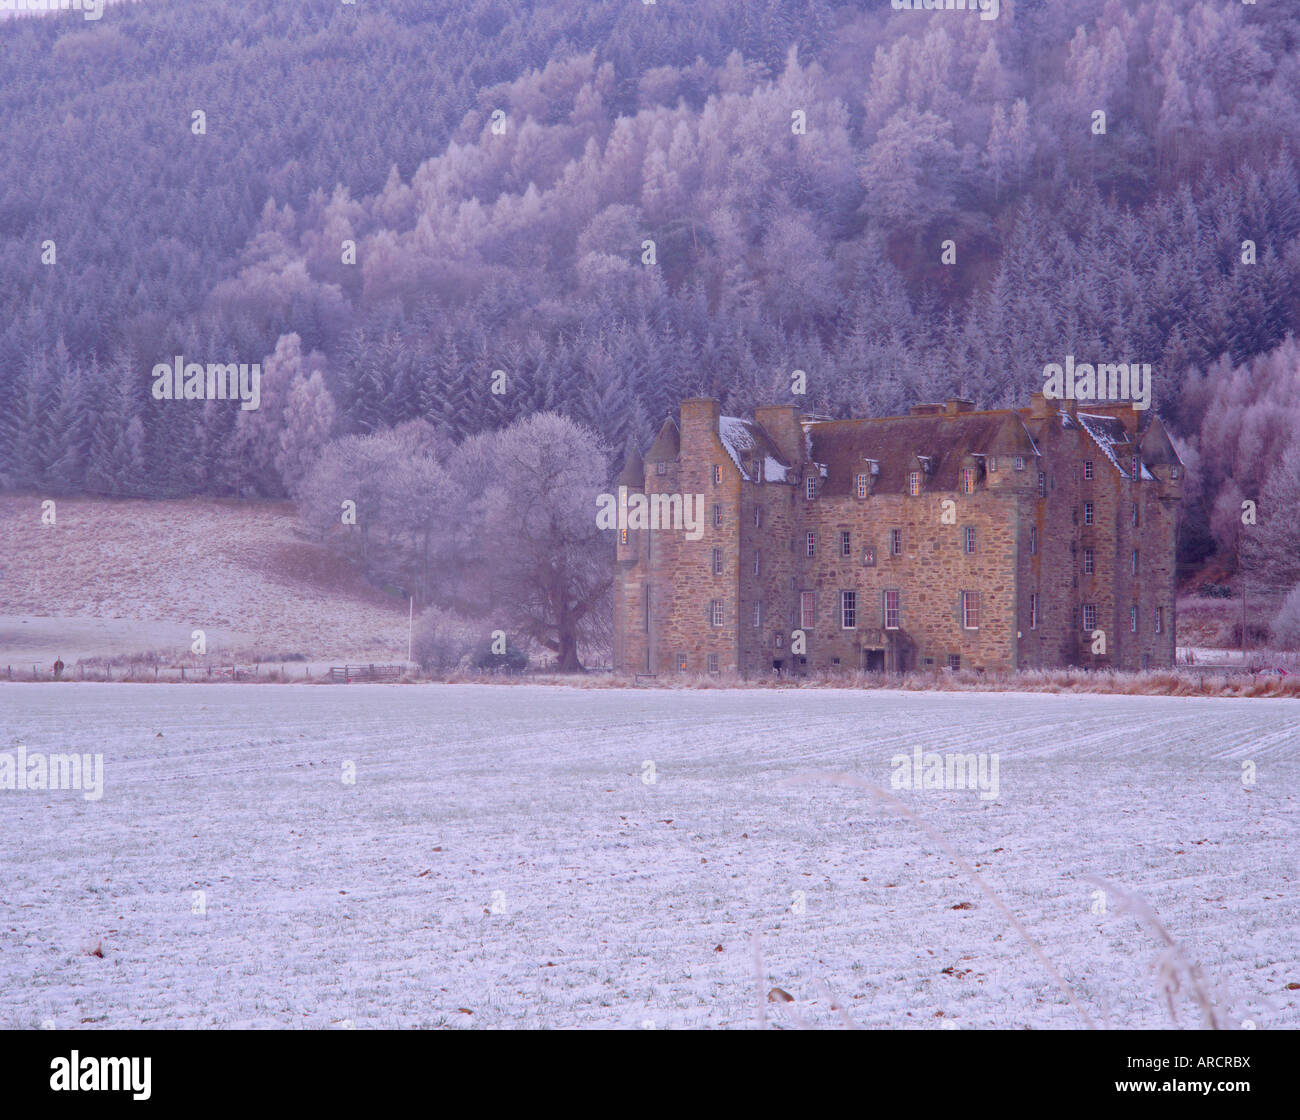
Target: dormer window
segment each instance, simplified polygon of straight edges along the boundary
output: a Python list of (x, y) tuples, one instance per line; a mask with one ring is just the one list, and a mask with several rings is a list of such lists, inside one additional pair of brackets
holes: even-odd
[(921, 492), (921, 482), (922, 472), (919, 470), (915, 470), (909, 473), (909, 494), (912, 496), (918, 496)]
[(1177, 465), (1170, 468), (1170, 476), (1171, 480), (1178, 480), (1180, 477), (1180, 469)]
[(1023, 471), (1025, 468), (1025, 460), (1023, 456), (1016, 456), (1014, 460), (1014, 469), (1017, 471)]
[(807, 500), (814, 500), (816, 496), (816, 476), (810, 474), (806, 480), (806, 494)]
[(988, 456), (987, 461), (986, 459), (988, 472), (997, 472), (998, 461), (996, 456)]
[(976, 490), (976, 480), (977, 476), (976, 469), (972, 467), (962, 468), (961, 475), (961, 482), (962, 492), (966, 494), (973, 494)]
[(859, 499), (863, 499), (867, 498), (869, 493), (870, 477), (867, 473), (863, 472), (856, 475), (856, 494)]

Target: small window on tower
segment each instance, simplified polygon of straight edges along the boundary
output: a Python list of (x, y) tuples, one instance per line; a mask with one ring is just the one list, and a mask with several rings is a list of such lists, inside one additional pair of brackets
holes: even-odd
[(806, 496), (808, 500), (814, 500), (816, 496), (816, 476), (810, 474), (806, 481)]

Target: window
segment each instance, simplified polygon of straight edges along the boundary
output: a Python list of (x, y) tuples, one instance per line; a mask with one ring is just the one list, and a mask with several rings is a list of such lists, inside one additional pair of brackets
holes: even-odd
[(783, 648), (783, 635), (779, 630), (774, 633), (774, 645), (777, 650)]
[(687, 654), (680, 652), (675, 655), (675, 661), (677, 672), (685, 672), (687, 669)]
[(816, 476), (810, 474), (806, 481), (806, 496), (808, 500), (813, 500), (816, 496)]
[(1140, 480), (1141, 466), (1140, 456), (1136, 453), (1131, 456), (1131, 475), (1134, 480)]
[(976, 529), (972, 526), (966, 526), (964, 529), (964, 550), (967, 555), (973, 555), (976, 551)]
[(890, 589), (882, 592), (883, 610), (883, 622), (885, 629), (895, 630), (900, 628), (901, 606), (901, 594), (899, 590)]
[(1177, 481), (1180, 477), (1180, 469), (1177, 465), (1170, 468), (1170, 478)]
[(662, 460), (656, 463), (656, 475), (663, 476), (667, 474), (667, 462)]
[(814, 557), (816, 553), (816, 535), (815, 531), (808, 531), (806, 534), (806, 555), (809, 557)]
[(713, 626), (718, 627), (723, 626), (723, 605), (721, 600), (712, 600), (710, 603), (710, 621)]
[(1139, 620), (1139, 609), (1137, 604), (1132, 604), (1130, 610), (1130, 632), (1137, 633)]
[(720, 484), (721, 480), (721, 470), (720, 465), (714, 464), (712, 467), (712, 480), (714, 485)]
[(756, 528), (761, 527), (762, 521), (762, 508), (756, 505), (753, 512), (753, 523)]
[(996, 456), (989, 456), (986, 461), (987, 463), (987, 468), (989, 472), (996, 472), (998, 468), (998, 461)]
[(1014, 469), (1017, 471), (1023, 471), (1025, 468), (1025, 460), (1023, 456), (1016, 456), (1014, 460)]
[(1085, 460), (1083, 464), (1083, 478), (1086, 480), (1092, 480), (1094, 476), (1094, 466), (1092, 460)]
[(643, 628), (647, 633), (650, 629), (650, 610), (651, 604), (650, 585), (644, 587), (643, 596)]
[(1084, 524), (1090, 526), (1094, 524), (1094, 504), (1091, 502), (1084, 502)]
[(723, 561), (722, 550), (714, 547), (711, 551), (711, 564), (712, 574), (716, 576), (723, 574)]
[(961, 666), (960, 654), (949, 654), (947, 658), (947, 665), (948, 669), (955, 672), (960, 670)]
[(800, 627), (805, 630), (814, 628), (815, 624), (816, 600), (816, 593), (812, 591), (802, 591), (800, 597)]
[(859, 499), (864, 499), (868, 497), (869, 489), (869, 476), (866, 472), (857, 474), (856, 479), (856, 494)]
[(709, 653), (707, 656), (707, 664), (708, 672), (712, 674), (719, 674), (719, 655), (715, 653)]
[(1030, 598), (1030, 630), (1036, 630), (1038, 625), (1038, 593), (1031, 593)]
[(761, 565), (761, 554), (756, 551), (753, 560), (753, 574), (756, 576), (760, 575)]
[(1139, 564), (1139, 552), (1137, 549), (1133, 549), (1131, 553), (1131, 574), (1137, 575)]
[(1029, 537), (1029, 551), (1031, 555), (1036, 555), (1038, 550), (1038, 532), (1036, 526), (1031, 526)]
[(921, 471), (912, 471), (909, 475), (909, 494), (912, 496), (918, 496), (921, 492)]
[(712, 522), (715, 527), (720, 527), (723, 523), (722, 507), (719, 503), (712, 506)]
[(1163, 607), (1156, 607), (1154, 615), (1154, 631), (1157, 635), (1163, 632)]
[(628, 541), (628, 535), (629, 531), (626, 527), (619, 529), (619, 543), (622, 545), (627, 545)]
[(1082, 627), (1085, 632), (1091, 632), (1096, 628), (1097, 614), (1097, 609), (1095, 605), (1091, 604), (1085, 604), (1082, 608)]
[(874, 548), (870, 547), (864, 547), (862, 554), (862, 566), (874, 566), (876, 561)]
[(1133, 527), (1139, 527), (1139, 510), (1138, 503), (1133, 502), (1131, 508), (1131, 521)]
[(1039, 498), (1045, 498), (1047, 491), (1047, 480), (1045, 472), (1038, 472), (1038, 494)]
[(976, 487), (976, 472), (974, 468), (962, 468), (961, 475), (961, 480), (962, 492), (966, 494), (971, 494), (975, 493)]
[(979, 628), (979, 599), (978, 592), (964, 590), (961, 594), (961, 607), (963, 628), (973, 630)]
[(852, 555), (851, 540), (851, 534), (849, 530), (841, 530), (839, 535), (840, 553), (841, 557), (848, 557)]
[(856, 629), (856, 591), (841, 591), (841, 624), (843, 629)]
[(902, 554), (902, 537), (900, 528), (895, 528), (890, 530), (890, 551), (891, 555), (898, 556)]
[(753, 604), (753, 624), (754, 628), (760, 628), (762, 623), (762, 600), (755, 600)]
[(1083, 552), (1083, 566), (1084, 574), (1091, 575), (1095, 572), (1094, 550), (1090, 548), (1085, 548)]

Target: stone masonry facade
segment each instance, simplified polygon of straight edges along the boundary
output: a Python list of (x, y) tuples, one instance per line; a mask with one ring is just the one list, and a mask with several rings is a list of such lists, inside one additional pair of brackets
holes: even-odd
[[(1005, 670), (1078, 666), (1132, 669), (1171, 666), (1175, 655), (1175, 550), (1183, 467), (1158, 417), (1130, 406), (1049, 401), (1037, 393), (1027, 408), (978, 411), (965, 399), (915, 406), (909, 416), (840, 422), (801, 415), (793, 406), (762, 407), (751, 420), (723, 416), (715, 399), (684, 400), (679, 422), (670, 417), (645, 455), (633, 450), (618, 479), (622, 505), (636, 510), (617, 531), (614, 589), (614, 664), (628, 674), (718, 673), (745, 676), (838, 669), (895, 672), (941, 669)], [(701, 502), (702, 534), (667, 516), (688, 495)]]

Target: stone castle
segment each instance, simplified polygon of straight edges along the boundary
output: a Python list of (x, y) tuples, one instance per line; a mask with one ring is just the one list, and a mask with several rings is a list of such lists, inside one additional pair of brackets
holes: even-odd
[(1035, 394), (1028, 408), (978, 411), (965, 399), (915, 406), (907, 417), (835, 421), (803, 416), (792, 406), (759, 407), (752, 421), (722, 415), (715, 399), (682, 401), (679, 424), (669, 417), (644, 457), (633, 449), (619, 477), (620, 497), (644, 495), (637, 504), (668, 511), (678, 495), (703, 495), (703, 534), (630, 518), (618, 531), (614, 587), (614, 668), (636, 674), (723, 673), (747, 676), (832, 669), (898, 672), (939, 668), (1005, 670), (1078, 666), (1132, 669), (1173, 665), (1175, 653), (1175, 546), (1183, 467), (1163, 426), (1154, 414), (1123, 404), (1081, 406)]

